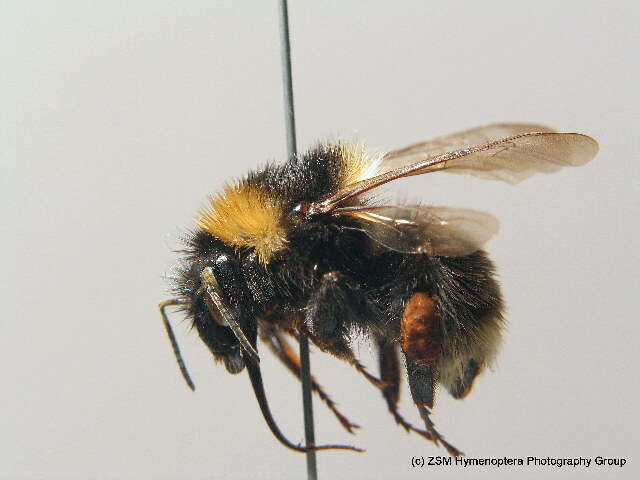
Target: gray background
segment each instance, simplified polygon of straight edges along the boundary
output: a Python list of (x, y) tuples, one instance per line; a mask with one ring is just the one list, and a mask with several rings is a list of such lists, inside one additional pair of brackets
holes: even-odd
[[(285, 148), (276, 2), (136, 1), (132, 2), (14, 1), (0, 5), (0, 109), (2, 304), (0, 347), (0, 478), (122, 479), (303, 478), (304, 457), (285, 450), (272, 439), (258, 411), (246, 375), (228, 376), (177, 314), (174, 318), (183, 351), (199, 390), (193, 394), (182, 384), (155, 305), (168, 296), (164, 275), (175, 261), (176, 238), (187, 229), (209, 192), (267, 159), (283, 159)], [(495, 372), (483, 374), (469, 398), (461, 403), (441, 394), (434, 417), (445, 436), (471, 456), (624, 456), (629, 462), (624, 469), (493, 468), (412, 470), (410, 456), (445, 452), (396, 427), (379, 393), (348, 367), (320, 353), (312, 354), (313, 370), (350, 419), (364, 426), (357, 437), (348, 436), (316, 400), (317, 437), (320, 442), (354, 442), (368, 453), (319, 453), (320, 478), (420, 478), (435, 474), (445, 478), (632, 478), (638, 473), (638, 238), (638, 29), (640, 11), (634, 2), (291, 2), (296, 111), (301, 149), (330, 134), (362, 139), (372, 148), (393, 148), (484, 123), (508, 121), (540, 122), (562, 130), (589, 133), (601, 143), (601, 154), (587, 167), (533, 178), (518, 187), (443, 174), (398, 181), (394, 191), (411, 199), (487, 210), (501, 219), (502, 231), (487, 247), (498, 265), (509, 309), (507, 338)], [(270, 401), (283, 430), (296, 442), (302, 438), (299, 385), (271, 356), (262, 356)], [(417, 416), (405, 394), (401, 410), (416, 423)], [(358, 347), (364, 363), (374, 366), (368, 346)]]

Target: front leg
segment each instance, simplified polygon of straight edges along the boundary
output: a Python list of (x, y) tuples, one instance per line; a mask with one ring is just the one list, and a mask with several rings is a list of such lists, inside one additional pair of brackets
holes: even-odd
[[(284, 337), (283, 332), (274, 326), (262, 321), (260, 325), (260, 334), (262, 339), (267, 345), (278, 359), (300, 380), (300, 370), (301, 368), (300, 359)], [(359, 428), (359, 426), (350, 422), (337, 408), (335, 403), (319, 384), (313, 375), (311, 378), (311, 388), (334, 414), (344, 428), (350, 433), (355, 433), (354, 429)]]

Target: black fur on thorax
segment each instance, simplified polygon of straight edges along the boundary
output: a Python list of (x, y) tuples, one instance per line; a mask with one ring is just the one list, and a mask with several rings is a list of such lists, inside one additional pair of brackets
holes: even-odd
[(302, 202), (310, 202), (318, 199), (336, 190), (340, 185), (340, 179), (346, 167), (343, 155), (335, 145), (329, 144), (321, 144), (299, 156), (295, 156), (283, 164), (271, 164), (262, 169), (248, 173), (244, 181), (249, 185), (254, 186), (266, 192), (283, 205), (285, 211), (289, 211)]

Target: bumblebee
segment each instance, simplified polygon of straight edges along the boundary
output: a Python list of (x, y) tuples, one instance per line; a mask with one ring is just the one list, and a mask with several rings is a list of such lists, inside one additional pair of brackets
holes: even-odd
[[(281, 165), (272, 164), (254, 171), (214, 195), (197, 219), (197, 228), (188, 236), (174, 290), (176, 298), (160, 303), (160, 311), (179, 366), (188, 386), (193, 387), (165, 310), (172, 305), (183, 310), (214, 357), (234, 375), (246, 368), (263, 416), (276, 438), (288, 448), (303, 452), (314, 449), (355, 447), (336, 445), (304, 447), (291, 443), (281, 432), (270, 412), (260, 371), (257, 341), (259, 337), (286, 367), (299, 376), (300, 362), (288, 340), (305, 334), (321, 350), (347, 362), (363, 374), (380, 391), (397, 424), (445, 448), (453, 457), (462, 453), (442, 437), (431, 420), (436, 384), (443, 386), (454, 398), (462, 399), (469, 393), (475, 379), (494, 360), (501, 342), (504, 323), (503, 302), (492, 264), (482, 247), (499, 229), (495, 217), (475, 210), (438, 206), (380, 204), (373, 195), (378, 187), (404, 177), (439, 171), (464, 174), (516, 184), (537, 172), (551, 173), (565, 166), (580, 166), (591, 160), (599, 150), (596, 140), (578, 133), (557, 133), (544, 126), (523, 124), (498, 124), (468, 130), (379, 155), (368, 154), (361, 146), (338, 141), (323, 143)], [(351, 338), (360, 332), (377, 345), (380, 375), (375, 377), (358, 361), (351, 347)], [(416, 428), (397, 412), (402, 362), (405, 366), (411, 396), (424, 422), (424, 428)], [(344, 416), (314, 378), (312, 387), (349, 433), (357, 427)]]

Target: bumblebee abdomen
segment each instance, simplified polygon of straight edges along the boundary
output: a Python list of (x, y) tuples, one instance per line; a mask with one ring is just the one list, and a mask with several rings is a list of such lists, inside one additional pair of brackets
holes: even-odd
[(434, 278), (437, 287), (438, 307), (445, 333), (442, 355), (437, 364), (438, 380), (457, 398), (461, 398), (468, 393), (474, 378), (492, 363), (501, 345), (504, 325), (502, 296), (499, 285), (495, 278), (494, 267), (484, 251), (479, 251), (469, 256), (454, 258), (441, 258), (436, 269), (437, 273)]

